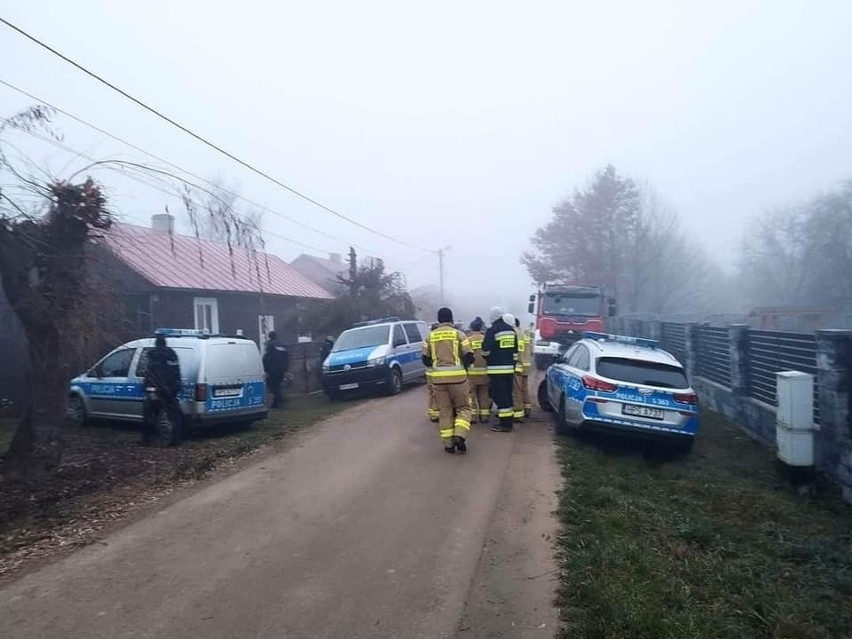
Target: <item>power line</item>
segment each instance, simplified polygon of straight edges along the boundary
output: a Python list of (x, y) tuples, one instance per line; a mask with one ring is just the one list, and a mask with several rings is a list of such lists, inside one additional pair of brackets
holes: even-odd
[(21, 35), (60, 58), (69, 64), (163, 120), (235, 162), (291, 193), (341, 219), (378, 236), (413, 249), (429, 252), (435, 251), (414, 245), (376, 230), (333, 209), (287, 185), (264, 171), (243, 160), (183, 125), (170, 118), (129, 93), (61, 53), (57, 50), (0, 16), (1, 22)]
[[(18, 128), (19, 130), (76, 156), (76, 158), (83, 158), (91, 162), (99, 162), (85, 153), (72, 148), (59, 141), (30, 130)], [(107, 166), (128, 178), (151, 188), (171, 197), (178, 195), (169, 191), (159, 185), (143, 179), (129, 171), (125, 167)], [(329, 251), (298, 241), (277, 233), (264, 229), (260, 229), (261, 233), (272, 236), (310, 250), (323, 254), (329, 254)], [(198, 187), (190, 182), (184, 180), (188, 185)]]
[(114, 140), (188, 175), (220, 191), (285, 220), (348, 246), (352, 245), (361, 250), (370, 253), (378, 253), (333, 235), (291, 217), (285, 214), (253, 201), (239, 194), (200, 176), (141, 147), (103, 129), (35, 95), (0, 78), (0, 83), (10, 89), (33, 100), (41, 103), (83, 125)]

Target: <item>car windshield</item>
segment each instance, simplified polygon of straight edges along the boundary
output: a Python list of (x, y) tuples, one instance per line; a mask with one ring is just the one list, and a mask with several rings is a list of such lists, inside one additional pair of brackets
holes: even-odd
[(599, 298), (595, 296), (584, 295), (580, 296), (569, 294), (550, 293), (552, 294), (545, 294), (543, 304), (543, 314), (547, 315), (598, 316), (600, 313)]
[(597, 362), (596, 371), (599, 375), (613, 380), (630, 383), (665, 388), (683, 389), (688, 388), (689, 384), (682, 368), (661, 363), (623, 358), (600, 358)]
[(336, 352), (384, 344), (388, 343), (389, 325), (381, 325), (347, 330), (341, 334), (335, 343), (332, 352)]

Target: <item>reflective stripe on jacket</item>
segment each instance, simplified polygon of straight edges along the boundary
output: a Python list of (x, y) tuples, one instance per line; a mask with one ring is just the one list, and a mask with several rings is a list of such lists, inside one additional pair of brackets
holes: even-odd
[(489, 375), (504, 374), (513, 374), (518, 352), (518, 338), (513, 328), (508, 325), (503, 319), (499, 318), (488, 329), (483, 340), (482, 353), (487, 362), (487, 371)]
[(469, 340), (466, 335), (447, 322), (437, 326), (429, 335), (423, 345), (422, 354), (430, 357), (432, 361), (431, 377), (433, 384), (457, 383), (467, 380), (467, 373), (463, 364), (463, 355), (472, 352)]
[(484, 333), (477, 331), (473, 331), (468, 336), (474, 356), (474, 364), (468, 370), (469, 377), (481, 377), (487, 375), (487, 363), (482, 353), (482, 347), (484, 339)]

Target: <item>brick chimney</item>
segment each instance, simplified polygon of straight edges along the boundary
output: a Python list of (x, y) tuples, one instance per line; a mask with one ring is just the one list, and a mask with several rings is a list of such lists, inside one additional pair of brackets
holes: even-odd
[(174, 233), (174, 216), (167, 214), (154, 214), (151, 219), (151, 225), (152, 229), (158, 232), (169, 233)]

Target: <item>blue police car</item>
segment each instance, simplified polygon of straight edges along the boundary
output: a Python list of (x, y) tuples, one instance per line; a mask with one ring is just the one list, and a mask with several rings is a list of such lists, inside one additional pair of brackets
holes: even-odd
[(557, 434), (566, 434), (573, 430), (600, 430), (667, 440), (683, 450), (690, 450), (699, 427), (699, 410), (697, 393), (691, 387), (683, 366), (672, 354), (660, 349), (656, 341), (632, 337), (586, 332), (584, 337), (558, 358), (557, 362), (549, 367), (539, 390), (541, 408), (555, 412)]
[(394, 317), (361, 322), (341, 333), (323, 364), (322, 377), (323, 390), (330, 399), (337, 399), (347, 393), (362, 390), (381, 390), (390, 395), (400, 393), (404, 384), (425, 380), (426, 371), (421, 359), (422, 344), (429, 331), (425, 322), (412, 320), (407, 321)]

